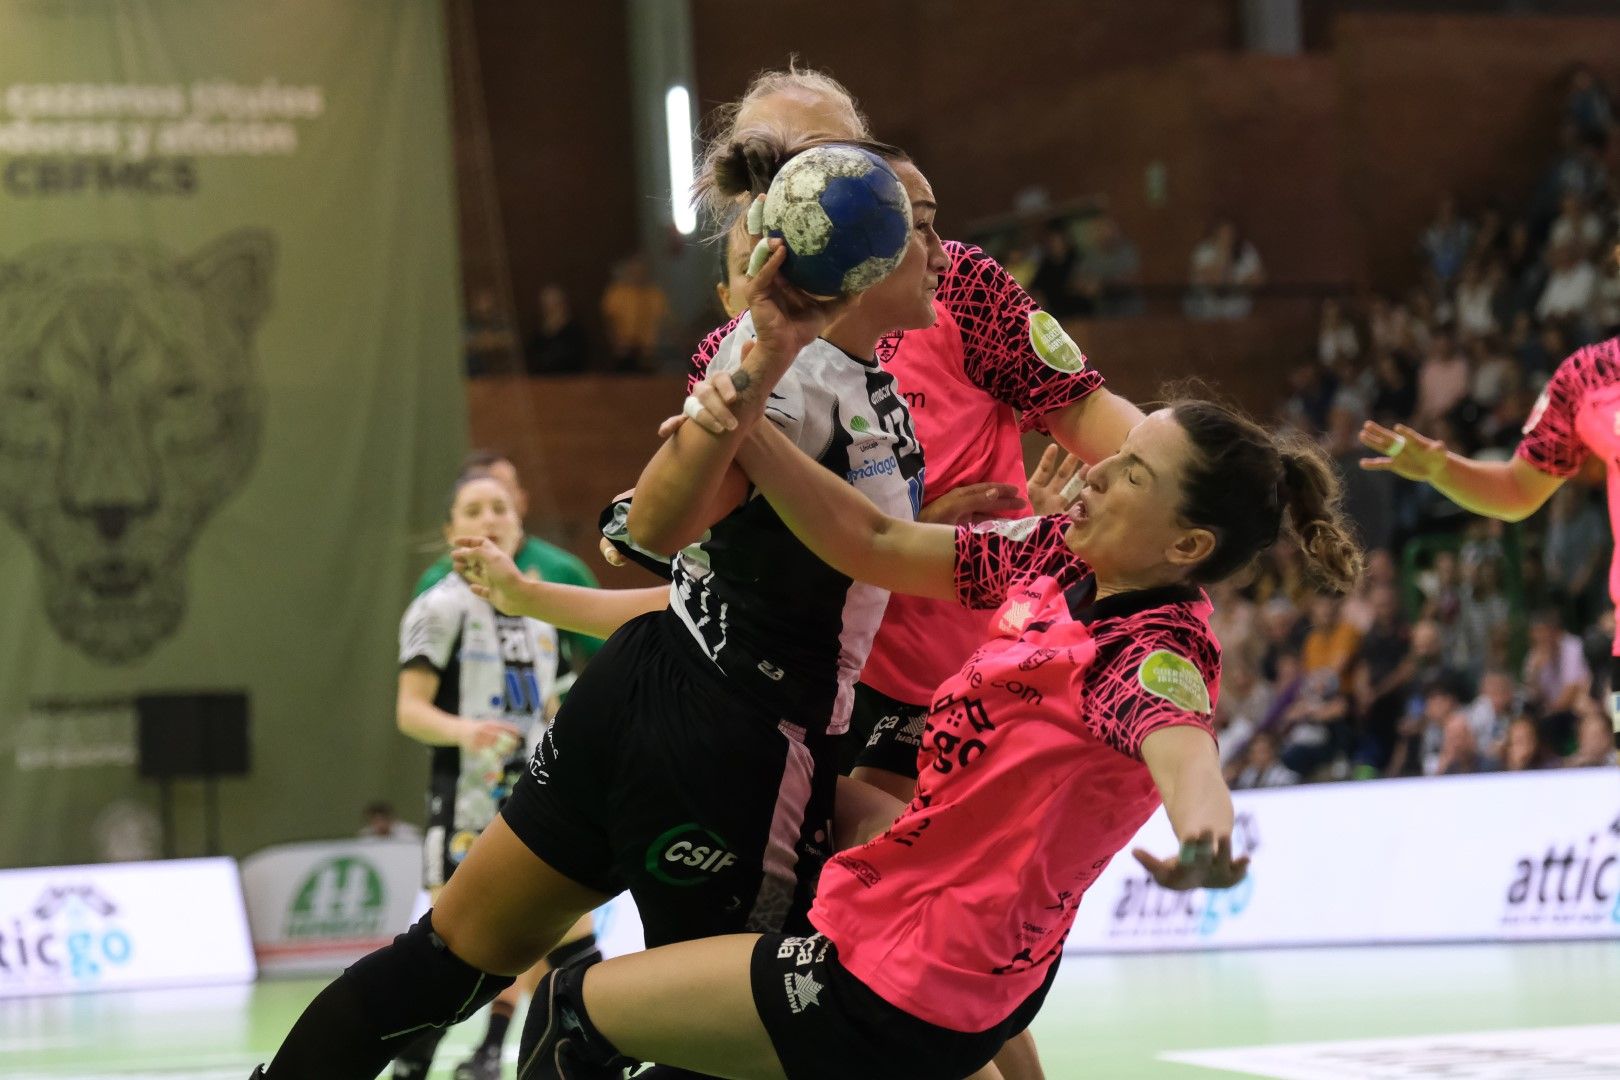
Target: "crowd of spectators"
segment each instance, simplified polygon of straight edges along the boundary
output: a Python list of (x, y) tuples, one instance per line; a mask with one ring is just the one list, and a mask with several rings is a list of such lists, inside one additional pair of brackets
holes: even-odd
[(1562, 487), (1545, 510), (1516, 527), (1465, 514), (1426, 486), (1358, 469), (1357, 432), (1365, 419), (1409, 425), (1468, 455), (1503, 458), (1511, 454), (1544, 382), (1574, 348), (1620, 333), (1620, 270), (1615, 264), (1620, 137), (1610, 93), (1589, 69), (1572, 75), (1563, 109), (1560, 149), (1523, 206), (1470, 202), (1469, 194), (1445, 195), (1414, 247), (1422, 283), (1404, 295), (1324, 303), (1315, 354), (1294, 370), (1281, 421), (1317, 436), (1336, 459), (1347, 483), (1347, 501), (1369, 547), (1369, 572), (1357, 593), (1339, 600), (1314, 595), (1300, 573), (1299, 553), (1284, 546), (1270, 555), (1247, 585), (1222, 587), (1214, 602), (1228, 672), (1217, 714), (1224, 761), (1234, 787), (1263, 787), (1317, 780), (1472, 773), (1611, 763), (1611, 728), (1603, 707), (1615, 624), (1606, 589), (1611, 540), (1597, 463)]

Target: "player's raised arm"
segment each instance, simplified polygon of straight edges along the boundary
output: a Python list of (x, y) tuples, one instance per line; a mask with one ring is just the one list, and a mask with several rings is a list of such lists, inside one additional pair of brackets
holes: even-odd
[(621, 625), (640, 615), (665, 608), (668, 602), (669, 589), (662, 586), (633, 589), (601, 589), (536, 580), (522, 575), (511, 558), (485, 537), (456, 537), (452, 557), (455, 568), (465, 578), (475, 594), (488, 601), (503, 614), (532, 617), (559, 629), (601, 638), (610, 637)]
[(850, 485), (810, 459), (770, 424), (756, 425), (738, 452), (738, 462), (792, 532), (823, 561), (851, 578), (896, 592), (954, 600), (955, 530), (952, 526), (920, 523), (887, 516)]
[(640, 548), (671, 553), (694, 541), (708, 527), (739, 505), (747, 492), (747, 479), (732, 465), (740, 441), (763, 414), (771, 391), (800, 351), (824, 329), (834, 309), (814, 302), (777, 276), (787, 252), (780, 240), (772, 240), (773, 253), (750, 284), (749, 297), (756, 340), (743, 343), (739, 368), (747, 377), (730, 406), (740, 426), (717, 435), (694, 424), (684, 424), (663, 444), (640, 475), (627, 524), (631, 538)]
[(1371, 471), (1390, 471), (1403, 478), (1428, 483), (1457, 505), (1473, 513), (1512, 522), (1521, 521), (1539, 509), (1564, 482), (1564, 478), (1544, 472), (1519, 455), (1505, 462), (1477, 461), (1449, 451), (1443, 442), (1427, 437), (1402, 424), (1390, 429), (1368, 420), (1359, 435), (1363, 445), (1382, 456), (1361, 460), (1361, 468)]

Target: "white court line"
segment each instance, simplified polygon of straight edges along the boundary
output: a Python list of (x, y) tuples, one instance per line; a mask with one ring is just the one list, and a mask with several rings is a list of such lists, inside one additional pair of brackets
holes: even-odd
[(1620, 1024), (1502, 1030), (1425, 1036), (1274, 1045), (1160, 1053), (1160, 1060), (1281, 1080), (1413, 1080), (1443, 1076), (1450, 1080), (1609, 1080), (1620, 1077)]

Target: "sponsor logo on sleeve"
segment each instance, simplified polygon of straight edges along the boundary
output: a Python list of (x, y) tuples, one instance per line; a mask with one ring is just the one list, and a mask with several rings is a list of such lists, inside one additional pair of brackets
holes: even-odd
[(1139, 684), (1150, 693), (1165, 699), (1185, 710), (1205, 715), (1212, 711), (1208, 689), (1197, 667), (1184, 658), (1166, 650), (1157, 650), (1150, 654), (1139, 668), (1138, 675)]
[(1031, 313), (1029, 319), (1029, 339), (1036, 354), (1047, 366), (1061, 372), (1073, 374), (1082, 370), (1086, 364), (1085, 356), (1055, 317), (1043, 311), (1036, 310)]

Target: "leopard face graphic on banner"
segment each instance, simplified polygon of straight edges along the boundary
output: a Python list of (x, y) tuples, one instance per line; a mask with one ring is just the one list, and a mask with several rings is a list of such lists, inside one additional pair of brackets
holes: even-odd
[(46, 613), (58, 636), (94, 661), (118, 666), (140, 660), (178, 629), (186, 608), (185, 562), (195, 539), (220, 504), (242, 485), (257, 457), (263, 413), (253, 338), (270, 306), (275, 243), (267, 232), (244, 228), (179, 257), (154, 243), (49, 242), (0, 259), (0, 510), (29, 541), (38, 559)]

